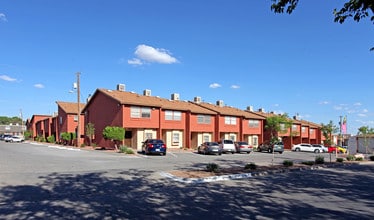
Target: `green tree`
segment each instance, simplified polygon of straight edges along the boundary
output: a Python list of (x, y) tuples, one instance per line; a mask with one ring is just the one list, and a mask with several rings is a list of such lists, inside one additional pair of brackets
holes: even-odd
[(109, 126), (108, 126), (104, 128), (103, 133), (103, 137), (108, 140), (111, 140), (114, 144), (116, 150), (118, 151), (118, 143), (123, 141), (124, 140), (125, 130), (123, 127)]
[[(339, 10), (335, 8), (333, 11), (334, 15), (334, 22), (337, 22), (341, 24), (344, 23), (347, 18), (353, 18), (354, 21), (359, 22), (362, 18), (370, 17), (370, 20), (374, 23), (374, 0), (350, 0), (345, 3), (343, 7)], [(283, 13), (286, 8), (286, 13), (291, 14), (296, 8), (300, 0), (272, 0), (273, 2), (270, 9), (276, 13)], [(374, 51), (374, 46), (369, 50)]]
[(327, 124), (321, 124), (321, 128), (322, 134), (325, 138), (324, 144), (329, 146), (330, 145), (332, 144), (332, 134), (338, 132), (339, 129), (338, 128), (336, 125), (334, 125), (333, 121), (329, 120), (331, 121)]
[(18, 117), (12, 117), (0, 116), (0, 124), (3, 125), (17, 124), (21, 125), (22, 123), (22, 119)]
[(279, 134), (283, 133), (287, 133), (289, 129), (292, 125), (292, 120), (290, 119), (289, 118), (287, 114), (283, 114), (281, 115), (277, 115), (271, 116), (266, 118), (266, 122), (265, 129), (269, 130), (271, 139), (271, 142), (278, 141), (279, 141)]
[(367, 137), (370, 135), (374, 134), (374, 129), (372, 128), (367, 127), (369, 126), (363, 126), (359, 128), (358, 129), (358, 133), (356, 134), (361, 135), (364, 137), (364, 143), (366, 154), (368, 153), (368, 145), (369, 145)]
[(91, 145), (92, 140), (93, 136), (95, 133), (95, 129), (94, 124), (90, 122), (90, 124), (89, 122), (86, 126), (86, 135), (89, 139), (89, 145)]
[(25, 139), (29, 139), (33, 137), (33, 131), (31, 130), (26, 130), (24, 133), (24, 135)]

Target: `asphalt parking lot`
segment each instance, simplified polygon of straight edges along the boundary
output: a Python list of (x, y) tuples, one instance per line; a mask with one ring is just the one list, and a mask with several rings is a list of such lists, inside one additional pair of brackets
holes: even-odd
[[(210, 162), (216, 162), (223, 165), (238, 165), (250, 162), (261, 163), (270, 163), (273, 155), (265, 153), (243, 154), (227, 154), (220, 156), (201, 155), (191, 152), (169, 152), (166, 156), (128, 155), (99, 151), (72, 150), (45, 145), (17, 144), (6, 144), (0, 141), (0, 219), (199, 219), (203, 218), (228, 219), (373, 219), (374, 165), (359, 165), (291, 172), (230, 181), (222, 181), (198, 184), (191, 184), (176, 182), (160, 175), (161, 172), (189, 167), (199, 168)], [(312, 153), (285, 152), (281, 155), (274, 155), (276, 163), (286, 159), (303, 160), (314, 160), (316, 155)], [(328, 161), (330, 155), (324, 155)]]

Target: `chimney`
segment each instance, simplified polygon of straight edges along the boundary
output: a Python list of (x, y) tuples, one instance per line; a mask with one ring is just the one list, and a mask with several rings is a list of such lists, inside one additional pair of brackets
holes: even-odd
[(171, 96), (171, 100), (180, 100), (179, 94), (177, 93), (173, 93)]
[(151, 90), (147, 89), (146, 89), (143, 91), (143, 95), (146, 96), (151, 96)]
[(117, 90), (120, 91), (125, 91), (125, 84), (117, 84)]
[(224, 106), (224, 104), (223, 100), (218, 100), (216, 103), (217, 106), (222, 107)]
[(253, 112), (253, 106), (247, 106), (247, 111)]
[(261, 108), (257, 111), (261, 112), (265, 112), (265, 109), (263, 108)]

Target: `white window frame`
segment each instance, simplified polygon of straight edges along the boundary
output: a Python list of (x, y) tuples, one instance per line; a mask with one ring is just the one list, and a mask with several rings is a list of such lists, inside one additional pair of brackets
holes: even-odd
[(260, 124), (259, 120), (249, 120), (248, 122), (248, 126), (252, 128), (258, 128)]
[(211, 124), (211, 116), (209, 115), (197, 115), (197, 123), (200, 124)]
[(236, 125), (236, 120), (237, 118), (233, 116), (225, 116), (225, 124), (230, 125)]

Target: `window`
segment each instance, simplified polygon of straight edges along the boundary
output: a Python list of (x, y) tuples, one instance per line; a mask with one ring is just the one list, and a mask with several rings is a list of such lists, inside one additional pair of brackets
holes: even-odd
[(151, 113), (151, 109), (148, 107), (142, 107), (132, 106), (131, 109), (131, 118), (150, 118)]
[(297, 125), (292, 125), (292, 131), (297, 131)]
[(200, 124), (210, 124), (211, 122), (211, 116), (209, 115), (198, 115), (197, 118), (197, 123)]
[(252, 143), (253, 145), (257, 146), (258, 144), (258, 137), (257, 136), (253, 136)]
[(305, 133), (306, 131), (306, 127), (302, 127), (302, 133)]
[(208, 135), (204, 135), (203, 138), (203, 142), (209, 142), (210, 140), (210, 136)]
[(78, 121), (78, 115), (74, 115), (74, 121)]
[(259, 120), (249, 120), (249, 127), (255, 128), (259, 127)]
[(61, 117), (60, 115), (59, 120), (60, 125), (61, 125), (63, 120), (62, 115)]
[(236, 117), (228, 116), (226, 116), (225, 119), (225, 124), (232, 125), (236, 125)]
[(145, 133), (145, 139), (152, 139), (153, 137), (152, 133), (147, 133), (149, 132)]
[(310, 134), (313, 135), (314, 135), (315, 131), (315, 129), (310, 129)]
[(180, 121), (181, 119), (181, 112), (179, 111), (174, 111), (168, 110), (166, 111), (165, 112), (165, 120), (169, 120)]
[(175, 145), (179, 144), (180, 138), (180, 133), (178, 132), (173, 132), (172, 136), (173, 140), (173, 146), (175, 143)]

